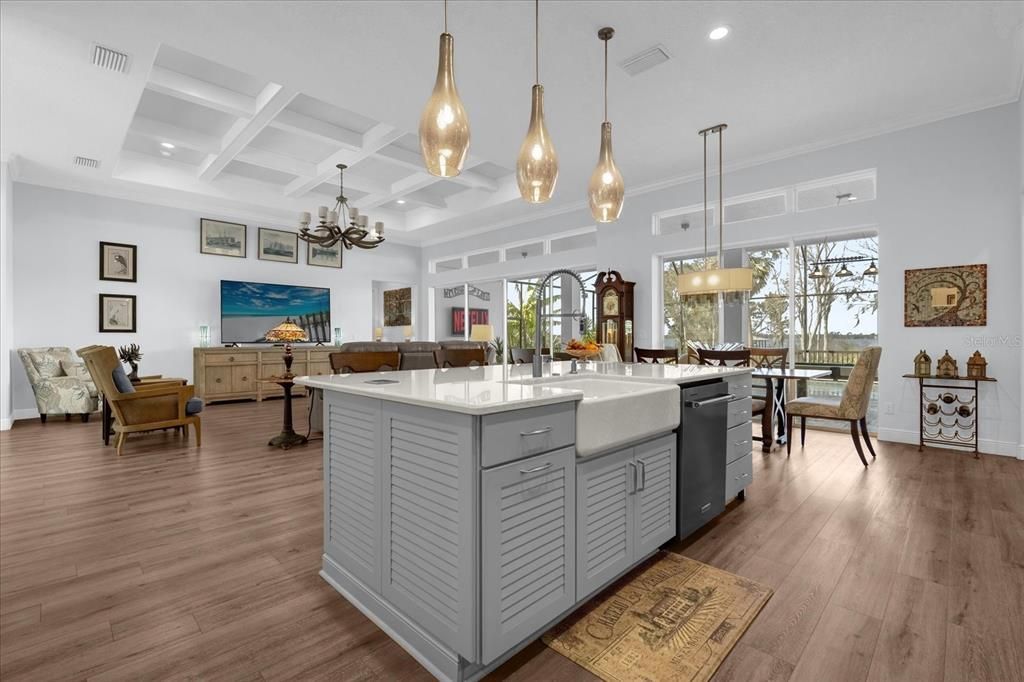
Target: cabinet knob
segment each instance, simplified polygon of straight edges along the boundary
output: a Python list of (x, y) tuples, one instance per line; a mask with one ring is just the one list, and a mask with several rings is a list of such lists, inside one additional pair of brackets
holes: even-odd
[(248, 377), (247, 376), (243, 376), (241, 380), (244, 382), (248, 381)]
[(216, 378), (215, 381), (217, 383), (221, 383), (221, 378)]
[(229, 356), (228, 360), (230, 361), (228, 362), (232, 362), (236, 359), (235, 358), (234, 356)]

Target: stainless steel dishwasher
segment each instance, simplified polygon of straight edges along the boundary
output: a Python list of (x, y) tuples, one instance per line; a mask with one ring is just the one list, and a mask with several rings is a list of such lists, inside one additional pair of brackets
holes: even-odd
[(725, 506), (724, 491), (725, 487), (728, 404), (734, 397), (729, 391), (727, 383), (721, 380), (703, 384), (684, 386), (682, 390), (680, 427), (677, 432), (678, 447), (677, 524), (678, 538), (685, 538), (722, 512)]

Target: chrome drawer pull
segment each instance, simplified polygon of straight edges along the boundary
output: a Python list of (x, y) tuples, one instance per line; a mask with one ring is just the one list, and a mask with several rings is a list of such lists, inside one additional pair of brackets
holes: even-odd
[(534, 473), (545, 470), (551, 467), (551, 463), (550, 462), (525, 470), (520, 470), (520, 474), (529, 474)]
[(686, 401), (685, 406), (689, 408), (699, 408), (712, 405), (726, 402), (734, 400), (735, 396), (731, 394), (725, 394), (713, 398), (696, 401)]
[(639, 486), (636, 490), (645, 490), (646, 486), (646, 467), (644, 461), (638, 461), (637, 464), (640, 474), (640, 481)]
[(707, 503), (701, 507), (700, 512), (703, 513), (707, 512), (710, 508), (711, 507), (711, 503)]
[(750, 443), (750, 441), (748, 440), (743, 440), (741, 441), (737, 441), (732, 444), (736, 447), (737, 447), (745, 445)]
[(553, 428), (549, 426), (532, 431), (526, 432), (521, 432), (521, 437), (526, 437), (540, 435), (550, 432)]

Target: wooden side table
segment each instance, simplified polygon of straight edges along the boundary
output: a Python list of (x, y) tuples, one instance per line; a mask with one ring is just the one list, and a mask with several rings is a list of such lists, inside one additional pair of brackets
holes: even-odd
[(292, 389), (294, 385), (294, 375), (288, 374), (279, 376), (274, 376), (261, 380), (266, 383), (275, 383), (283, 388), (284, 411), (282, 432), (270, 440), (268, 444), (286, 450), (296, 445), (306, 444), (307, 438), (296, 433), (293, 427), (292, 404)]
[[(980, 408), (979, 387), (980, 382), (997, 382), (993, 377), (942, 377), (935, 375), (924, 376), (905, 373), (904, 378), (918, 379), (920, 400), (919, 435), (919, 452), (927, 444), (938, 444), (973, 450), (975, 458), (979, 458), (978, 439), (979, 412)], [(927, 389), (939, 390), (933, 397), (928, 394)], [(969, 398), (960, 397), (961, 392), (969, 393)], [(960, 436), (961, 432), (967, 432), (967, 437)]]

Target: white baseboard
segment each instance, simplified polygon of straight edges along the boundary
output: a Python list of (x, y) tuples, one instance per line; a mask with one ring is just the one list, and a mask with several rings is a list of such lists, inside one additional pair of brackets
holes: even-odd
[(10, 430), (13, 424), (13, 419), (9, 418), (0, 418), (0, 431)]
[(11, 419), (12, 423), (14, 421), (30, 419), (37, 419), (39, 416), (39, 411), (35, 408), (24, 408), (22, 409), (17, 409), (13, 410)]
[[(998, 455), (1024, 459), (1024, 447), (1009, 441), (1000, 441), (988, 439), (979, 439), (979, 451), (983, 454)], [(916, 445), (919, 443), (919, 433), (914, 430), (879, 428), (878, 433), (878, 440)], [(962, 448), (948, 447), (942, 449), (947, 449), (959, 451), (967, 451)], [(944, 446), (933, 444), (928, 444), (929, 447), (941, 448)]]

